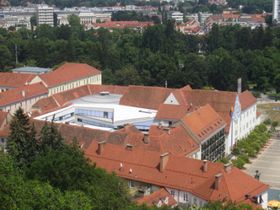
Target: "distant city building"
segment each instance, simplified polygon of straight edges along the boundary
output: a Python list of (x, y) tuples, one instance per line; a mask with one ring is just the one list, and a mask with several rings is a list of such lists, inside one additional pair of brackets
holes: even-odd
[(201, 29), (200, 24), (197, 20), (193, 18), (194, 19), (191, 19), (184, 23), (180, 23), (176, 25), (176, 29), (181, 32), (185, 34), (197, 34), (199, 33)]
[(37, 20), (37, 24), (39, 25), (46, 24), (52, 26), (54, 26), (54, 8), (47, 5), (38, 5), (37, 8), (36, 12)]
[(207, 18), (213, 15), (212, 13), (203, 12), (199, 12), (198, 15), (198, 20), (201, 25), (204, 25)]
[(171, 11), (168, 16), (169, 16), (169, 19), (172, 19), (176, 21), (177, 22), (183, 22), (184, 18), (184, 14), (180, 12), (176, 11)]
[(240, 25), (242, 27), (249, 27), (253, 29), (260, 26), (264, 27), (268, 26), (267, 25), (265, 20), (266, 14), (240, 14), (239, 12), (235, 11), (223, 11), (223, 13), (221, 14), (213, 15), (207, 18), (204, 25), (204, 31), (205, 33), (209, 32), (212, 28), (213, 25), (216, 24), (222, 26), (236, 25)]
[(93, 28), (95, 29), (102, 28), (111, 29), (109, 30), (118, 29), (122, 29), (127, 28), (134, 29), (140, 31), (141, 31), (145, 28), (149, 26), (155, 25), (152, 23), (154, 22), (145, 21), (147, 22), (133, 21), (106, 21), (108, 22), (101, 23), (97, 23), (93, 24)]
[(217, 5), (226, 5), (227, 3), (227, 1), (225, 0), (208, 0), (208, 4), (214, 5), (212, 4)]
[(274, 0), (273, 3), (273, 20), (277, 22), (279, 22), (280, 20), (280, 1), (278, 0)]

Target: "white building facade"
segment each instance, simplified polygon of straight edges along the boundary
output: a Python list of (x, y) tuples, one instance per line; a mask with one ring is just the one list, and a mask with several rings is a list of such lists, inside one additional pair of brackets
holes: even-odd
[(52, 26), (54, 26), (54, 8), (47, 5), (38, 5), (36, 9), (37, 23), (39, 25), (46, 24)]

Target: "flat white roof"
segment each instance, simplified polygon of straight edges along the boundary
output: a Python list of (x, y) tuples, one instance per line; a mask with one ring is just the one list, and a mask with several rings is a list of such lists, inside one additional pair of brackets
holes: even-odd
[(157, 112), (156, 110), (147, 109), (136, 107), (127, 106), (116, 104), (81, 104), (77, 103), (73, 105), (76, 109), (79, 108), (97, 109), (108, 110), (108, 111), (112, 110), (114, 114), (114, 122), (118, 122), (131, 120), (135, 119), (149, 119), (154, 118)]

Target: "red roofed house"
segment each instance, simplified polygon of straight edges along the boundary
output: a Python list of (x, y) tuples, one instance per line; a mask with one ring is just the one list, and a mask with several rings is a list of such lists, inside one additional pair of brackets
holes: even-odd
[(88, 65), (89, 64), (73, 63), (66, 63), (64, 64), (53, 71), (45, 74), (39, 75), (40, 78), (43, 84), (48, 88), (49, 94), (50, 95), (79, 87), (84, 85), (91, 84), (98, 84), (98, 85), (102, 84), (102, 82), (101, 71), (100, 71), (93, 67)]
[(32, 74), (15, 73), (7, 72), (0, 72), (0, 92), (3, 92), (12, 89), (20, 87), (24, 85), (27, 85), (32, 84), (36, 82), (36, 75)]
[(41, 83), (34, 83), (36, 84), (26, 85), (4, 92), (0, 93), (0, 110), (7, 111), (5, 112), (10, 112), (12, 115), (20, 106), (24, 111), (28, 112), (31, 111), (31, 108), (34, 103), (39, 100), (48, 96), (48, 89)]
[(125, 147), (122, 145), (114, 145), (109, 143), (93, 141), (85, 150), (85, 155), (99, 167), (114, 173), (128, 181), (128, 184), (132, 192), (136, 195), (141, 192), (145, 195), (152, 194), (162, 188), (166, 189), (172, 196), (176, 200), (179, 205), (185, 205), (189, 206), (194, 205), (200, 207), (210, 201), (230, 201), (238, 203), (248, 202), (248, 198), (252, 202), (267, 207), (267, 194), (268, 186), (250, 176), (238, 169), (228, 164), (224, 165), (221, 163), (215, 163), (208, 161), (202, 161), (184, 157), (175, 156), (168, 153), (163, 153), (152, 151), (147, 151), (131, 147)]
[(235, 92), (220, 91), (214, 90), (193, 90), (195, 89), (187, 90), (179, 89), (172, 92), (167, 98), (163, 104), (185, 105), (184, 106), (196, 107), (203, 106), (209, 104), (222, 118), (226, 123), (225, 131), (227, 135), (226, 140), (226, 154), (229, 154), (231, 149), (236, 143), (240, 139), (246, 136), (254, 129), (257, 124), (259, 124), (257, 116), (256, 107), (256, 99), (251, 92), (247, 91), (237, 93)]
[(161, 188), (161, 189), (154, 192), (149, 195), (143, 197), (137, 200), (137, 203), (140, 204), (145, 204), (148, 206), (156, 206), (159, 208), (163, 206), (168, 206), (173, 207), (177, 206), (177, 202), (176, 201), (172, 196), (165, 188)]

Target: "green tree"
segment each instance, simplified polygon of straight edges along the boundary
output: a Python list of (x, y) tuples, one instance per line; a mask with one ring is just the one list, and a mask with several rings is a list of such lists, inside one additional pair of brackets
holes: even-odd
[(40, 142), (41, 150), (44, 152), (42, 153), (47, 152), (50, 150), (57, 150), (63, 148), (65, 144), (64, 145), (64, 140), (59, 132), (57, 128), (53, 122), (49, 123), (46, 122), (41, 131)]
[(115, 75), (116, 79), (116, 83), (120, 85), (137, 85), (141, 84), (141, 79), (136, 69), (131, 65), (126, 65), (128, 66), (124, 66), (121, 70), (117, 71)]
[(12, 55), (10, 51), (7, 47), (7, 46), (0, 44), (0, 71), (2, 71), (6, 70), (7, 67), (12, 64)]
[(10, 134), (8, 138), (7, 144), (7, 148), (8, 152), (11, 156), (16, 162), (18, 166), (22, 168), (29, 167), (37, 155), (38, 153), (38, 144), (36, 140), (36, 133), (33, 125), (31, 128), (29, 121), (29, 117), (24, 113), (23, 109), (19, 108), (15, 113), (10, 124)]

